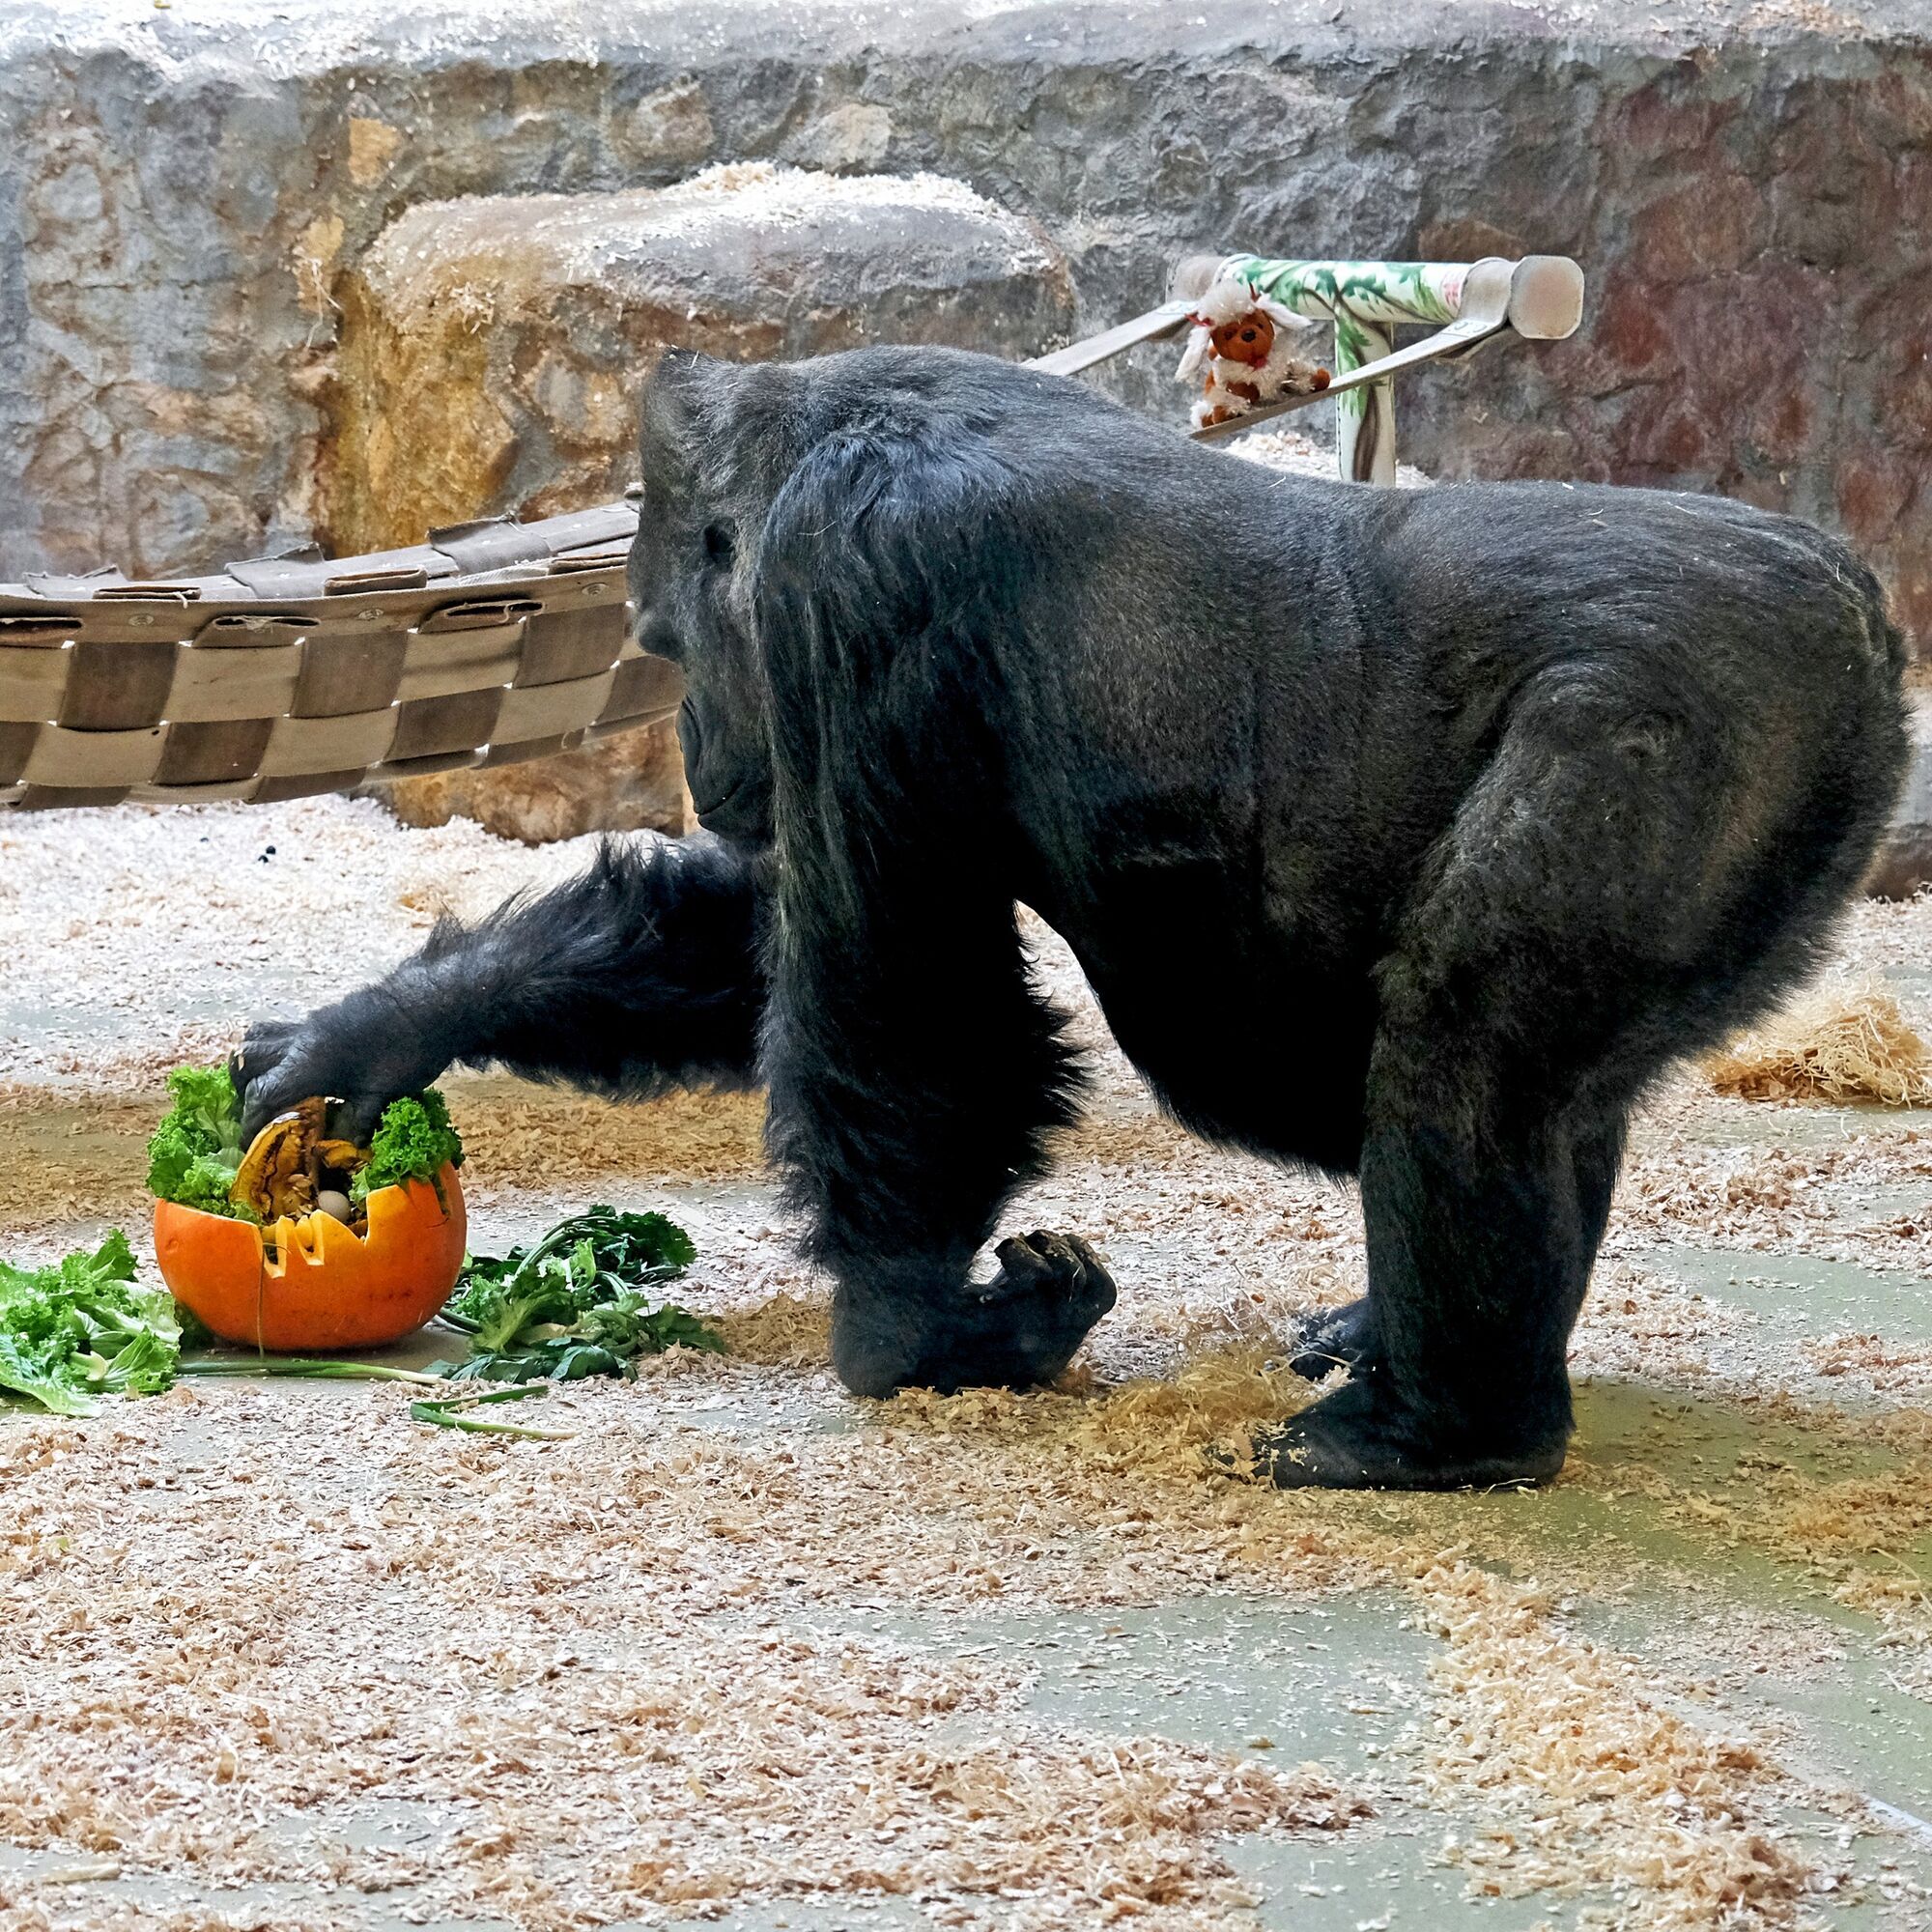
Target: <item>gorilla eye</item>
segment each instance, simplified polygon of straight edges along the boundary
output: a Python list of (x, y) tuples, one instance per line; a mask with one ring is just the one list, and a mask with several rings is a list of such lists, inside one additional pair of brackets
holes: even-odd
[(733, 532), (727, 525), (714, 523), (706, 526), (702, 534), (703, 551), (708, 562), (722, 566), (728, 565), (732, 559), (734, 545)]

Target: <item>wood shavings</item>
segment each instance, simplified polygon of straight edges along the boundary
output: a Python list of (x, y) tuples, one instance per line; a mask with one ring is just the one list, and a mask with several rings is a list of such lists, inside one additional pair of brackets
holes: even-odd
[(650, 1174), (660, 1184), (764, 1174), (762, 1094), (674, 1094), (645, 1108), (496, 1079), (475, 1083), (459, 1076), (444, 1084), (475, 1173), (510, 1179), (543, 1173), (593, 1176)]
[(1893, 1343), (1877, 1334), (1832, 1335), (1800, 1344), (1819, 1377), (1856, 1376), (1879, 1390), (1932, 1395), (1932, 1345)]
[(1861, 1414), (1784, 1396), (1730, 1412), (1753, 1431), (1731, 1453), (1693, 1457), (1667, 1469), (1634, 1454), (1575, 1456), (1564, 1480), (1610, 1493), (1643, 1493), (1693, 1538), (1719, 1548), (1749, 1548), (1811, 1577), (1838, 1602), (1872, 1616), (1890, 1639), (1932, 1651), (1932, 1409), (1906, 1408)]
[(0, 1228), (46, 1228), (49, 1223), (87, 1222), (97, 1218), (138, 1220), (152, 1210), (146, 1188), (145, 1140), (166, 1108), (166, 1094), (156, 1075), (153, 1102), (99, 1096), (83, 1103), (44, 1088), (0, 1087), (0, 1136), (4, 1136), (6, 1158), (0, 1161)]
[[(1914, 1342), (1793, 1332), (1669, 1277), (1660, 1248), (1755, 1250), (1922, 1269), (1932, 1217), (1932, 1140), (1899, 1114), (1772, 1113), (1713, 1095), (1695, 1068), (1667, 1082), (1641, 1122), (1575, 1356), (1585, 1376), (1622, 1375), (1684, 1406), (1608, 1449), (1582, 1444), (1558, 1489), (1536, 1498), (1284, 1494), (1237, 1480), (1213, 1458), (1310, 1397), (1281, 1365), (1290, 1323), (1365, 1284), (1359, 1208), (1350, 1189), (1198, 1143), (1158, 1116), (1107, 1037), (1069, 956), (1030, 921), (1041, 976), (1095, 1059), (1094, 1110), (1008, 1224), (1075, 1228), (1101, 1242), (1122, 1300), (1056, 1391), (852, 1403), (828, 1372), (826, 1285), (791, 1249), (762, 1170), (755, 1096), (696, 1096), (633, 1109), (464, 1073), (449, 1088), (472, 1152), (467, 1182), (482, 1241), (603, 1200), (670, 1208), (700, 1239), (689, 1300), (728, 1334), (733, 1357), (652, 1361), (633, 1385), (558, 1392), (568, 1444), (468, 1444), (411, 1432), (397, 1392), (364, 1385), (203, 1385), (82, 1425), (0, 1420), (0, 1839), (212, 1891), (220, 1911), (126, 1905), (102, 1888), (0, 1878), (3, 1932), (212, 1931), (366, 1932), (365, 1897), (405, 1922), (490, 1918), (536, 1932), (718, 1914), (758, 1899), (896, 1897), (932, 1921), (1024, 1932), (1109, 1923), (1231, 1928), (1249, 1922), (1221, 1846), (1230, 1833), (1349, 1833), (1363, 1804), (1412, 1830), (1414, 1765), (1477, 1886), (1607, 1894), (1628, 1926), (1694, 1925), (1728, 1887), (1739, 1928), (1787, 1923), (1806, 1869), (1837, 1866), (1774, 1833), (1776, 1810), (1818, 1794), (1694, 1695), (1706, 1664), (1836, 1677), (1847, 1648), (1882, 1646), (1887, 1682), (1932, 1699), (1932, 1624), (1922, 1605), (1932, 1445)], [(1233, 1751), (1272, 1718), (1205, 1747), (1160, 1736), (1161, 1723), (1062, 1724), (1030, 1708), (1028, 1661), (998, 1646), (932, 1655), (894, 1631), (848, 1636), (846, 1619), (1154, 1615), (1179, 1599), (1233, 1596), (1305, 1614), (1406, 1586), (1445, 1647), (1416, 1755), (1374, 1777), (1293, 1769), (1268, 1784)], [(134, 1220), (159, 1070), (128, 1075), (192, 997), (214, 1034), (259, 1008), (298, 1003), (273, 895), (241, 893), (221, 914), (244, 962), (261, 920), (270, 962), (213, 981), (166, 920), (191, 899), (166, 826), (129, 817), (155, 877), (123, 883), (141, 928), (77, 947), (42, 942), (43, 901), (103, 839), (98, 813), (21, 823), (17, 895), (0, 867), (0, 924), (20, 943), (14, 997), (75, 1019), (63, 1072), (31, 1055), (0, 1096), (0, 1253), (39, 1261), (106, 1214)], [(221, 865), (349, 839), (358, 875), (383, 882), (368, 968), (412, 945), (439, 894), (465, 911), (582, 861), (448, 833), (446, 848), (336, 801), (314, 821), (196, 809)], [(1638, 1658), (1583, 1640), (1541, 1594), (1455, 1577), (1458, 1561), (1562, 1579), (1588, 1606), (1685, 1586), (1677, 1568), (1737, 1552), (1848, 1607), (1777, 1607), (1650, 1631)], [(1919, 963), (1932, 944), (1932, 904), (1856, 909), (1846, 944), (1853, 972)], [(1683, 1810), (1612, 1758), (1621, 1737), (1692, 1782)], [(412, 1807), (424, 1831), (401, 1848), (355, 1832), (377, 1804)], [(229, 1908), (219, 1886), (296, 1886), (313, 1905)], [(1717, 1417), (1753, 1448), (1782, 1431), (1776, 1457), (1690, 1439)], [(1636, 1523), (1669, 1534), (1668, 1558), (1603, 1527)], [(132, 971), (132, 1007), (105, 1003)]]
[(1468, 1872), (1472, 1893), (1518, 1896), (1533, 1891), (1569, 1892), (1590, 1883), (1641, 1893), (1644, 1932), (1694, 1932), (1694, 1928), (1793, 1924), (1813, 1871), (1772, 1823), (1774, 1775), (1748, 1740), (1710, 1735), (1664, 1707), (1639, 1665), (1562, 1630), (1544, 1592), (1455, 1559), (1428, 1567), (1412, 1584), (1427, 1618), (1449, 1651), (1430, 1671), (1438, 1697), (1424, 1751), (1424, 1783), (1439, 1794), (1476, 1789), (1492, 1795), (1495, 1809), (1477, 1833), (1450, 1837), (1445, 1859)]
[(1277, 1341), (1189, 1354), (1170, 1378), (1136, 1378), (1113, 1389), (1097, 1389), (1090, 1373), (1072, 1372), (1059, 1391), (1021, 1396), (1002, 1389), (974, 1389), (947, 1397), (921, 1390), (903, 1391), (886, 1408), (895, 1421), (911, 1417), (933, 1430), (1025, 1437), (1038, 1447), (1048, 1440), (1083, 1455), (1106, 1472), (1129, 1469), (1198, 1485), (1212, 1451), (1223, 1451), (1236, 1472), (1252, 1467), (1252, 1433), (1278, 1422), (1312, 1399), (1312, 1385), (1287, 1368), (1287, 1349)]
[(725, 1312), (712, 1321), (729, 1354), (738, 1360), (765, 1365), (803, 1368), (821, 1366), (828, 1358), (830, 1336), (830, 1306), (828, 1301), (809, 1301), (781, 1293), (751, 1309)]
[[(969, 1520), (990, 1502), (1008, 1509), (1037, 1482), (1001, 1436), (881, 1459), (902, 1431), (737, 1443), (638, 1411), (644, 1391), (576, 1390), (567, 1399), (594, 1424), (575, 1442), (523, 1456), (395, 1431), (386, 1390), (222, 1384), (122, 1410), (108, 1429), (29, 1428), (12, 1458), (0, 1592), (21, 1605), (0, 1662), (0, 1839), (114, 1856), (126, 1864), (293, 1882), (315, 1868), (301, 1843), (261, 1832), (264, 1815), (339, 1814), (371, 1788), (464, 1819), (410, 1881), (440, 1912), (488, 1910), (541, 1932), (583, 1923), (588, 1900), (624, 1915), (809, 1888), (954, 1899), (967, 1921), (995, 1894), (1032, 1901), (1006, 1924), (1071, 1928), (1129, 1916), (1177, 1927), (1239, 1896), (1214, 1840), (1232, 1832), (1345, 1829), (1364, 1801), (1314, 1767), (1272, 1769), (1168, 1740), (1070, 1737), (1022, 1711), (1010, 1667), (804, 1635), (778, 1611), (799, 1590), (842, 1602), (854, 1585), (955, 1603), (977, 1574), (1021, 1572), (1045, 1524)], [(343, 1851), (338, 1875), (358, 1884), (381, 1876), (372, 1855)], [(1144, 1519), (1137, 1548), (1161, 1539)]]

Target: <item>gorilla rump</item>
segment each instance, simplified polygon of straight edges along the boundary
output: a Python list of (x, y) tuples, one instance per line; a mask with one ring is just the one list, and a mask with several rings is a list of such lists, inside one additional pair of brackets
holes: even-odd
[(1264, 1445), (1283, 1484), (1445, 1486), (1550, 1476), (1573, 1423), (1564, 1357), (1608, 1211), (1633, 1102), (1674, 1059), (1714, 1042), (1805, 973), (1874, 848), (1902, 769), (1901, 647), (1867, 571), (1805, 524), (1685, 495), (1534, 483), (1381, 492), (1269, 473), (1131, 415), (1074, 384), (958, 352), (878, 348), (784, 367), (667, 358), (644, 409), (641, 520), (630, 569), (639, 640), (684, 668), (683, 746), (705, 837), (650, 850), (611, 847), (581, 882), (436, 937), (395, 974), (294, 1026), (257, 1028), (242, 1056), (249, 1122), (318, 1090), (373, 1107), (466, 1060), (635, 1096), (684, 1084), (769, 1083), (769, 1149), (834, 1291), (833, 1360), (852, 1390), (1041, 1381), (1058, 1374), (1116, 1294), (1103, 1265), (1073, 1235), (1006, 1240), (990, 1282), (971, 1278), (977, 1252), (1079, 1104), (1079, 1066), (1022, 957), (1014, 904), (1034, 907), (1075, 952), (1119, 1042), (1179, 1122), (1214, 1141), (1360, 1179), (1370, 1292), (1306, 1336), (1303, 1365), (1352, 1373)]

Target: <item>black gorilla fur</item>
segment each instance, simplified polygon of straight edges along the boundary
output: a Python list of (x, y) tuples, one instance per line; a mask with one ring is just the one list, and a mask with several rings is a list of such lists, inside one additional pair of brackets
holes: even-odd
[(639, 641), (684, 666), (686, 766), (709, 837), (646, 851), (611, 847), (586, 879), (465, 931), (450, 927), (388, 979), (293, 1027), (257, 1028), (242, 1056), (249, 1122), (318, 1090), (373, 1107), (464, 1059), (635, 1095), (674, 1084), (769, 1082), (771, 1150), (835, 1291), (834, 1361), (853, 1390), (1049, 1379), (1114, 1298), (1113, 1283), (1084, 1242), (1047, 1235), (1003, 1243), (991, 1284), (971, 1281), (973, 1257), (1078, 1106), (1078, 1067), (1021, 954), (1014, 902), (1035, 907), (1074, 950), (1122, 1047), (1179, 1121), (1213, 1140), (1360, 1179), (1370, 1294), (1308, 1334), (1302, 1367), (1349, 1363), (1350, 1379), (1277, 1432), (1268, 1461), (1282, 1483), (1446, 1485), (1543, 1478), (1559, 1468), (1572, 1420), (1564, 1353), (1605, 1222), (1633, 1101), (1671, 1060), (1715, 1041), (1804, 975), (1875, 847), (1904, 764), (1900, 644), (1870, 574), (1839, 545), (1802, 523), (1687, 495), (1538, 484), (1377, 491), (1266, 473), (1137, 418), (1073, 384), (957, 352), (885, 349), (750, 370), (668, 357), (645, 406), (642, 522), (631, 567)]

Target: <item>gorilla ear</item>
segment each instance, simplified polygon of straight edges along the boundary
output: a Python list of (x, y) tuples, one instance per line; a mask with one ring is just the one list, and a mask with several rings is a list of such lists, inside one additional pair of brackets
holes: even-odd
[(650, 455), (670, 450), (687, 457), (699, 442), (701, 400), (706, 376), (722, 367), (716, 360), (693, 350), (674, 348), (662, 353), (645, 385), (639, 441), (648, 475)]

